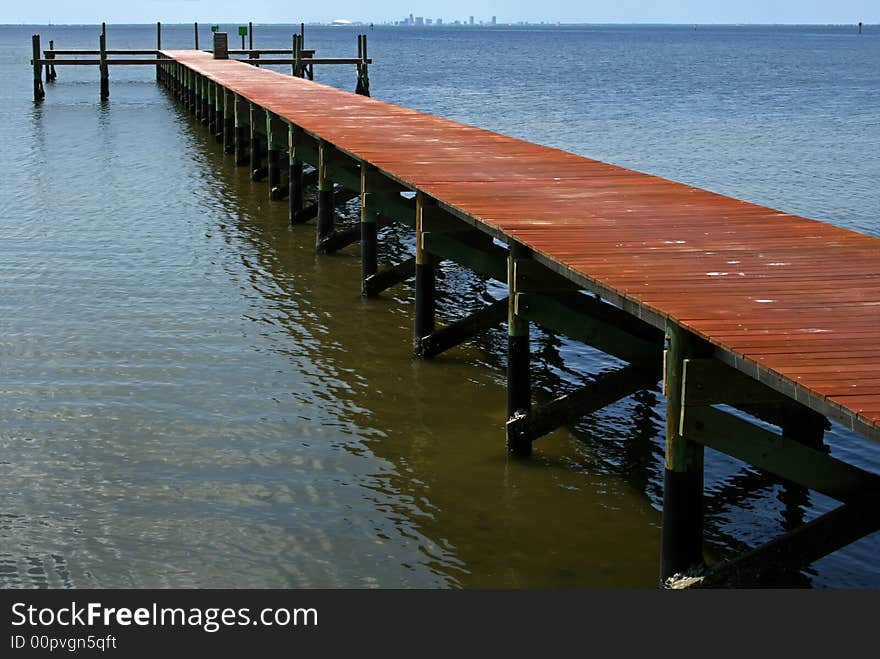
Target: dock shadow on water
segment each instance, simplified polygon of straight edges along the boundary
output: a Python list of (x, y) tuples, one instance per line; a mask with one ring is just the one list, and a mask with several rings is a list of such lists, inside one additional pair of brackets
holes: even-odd
[[(286, 203), (269, 202), (267, 188), (232, 163), (208, 133), (153, 83), (136, 78), (114, 86), (113, 101), (96, 112), (93, 82), (30, 111), (25, 140), (7, 140), (11, 153), (0, 172), (19, 192), (17, 213), (4, 213), (0, 245), (3, 378), (0, 382), (0, 587), (653, 587), (657, 584), (662, 476), (663, 400), (658, 388), (641, 392), (542, 439), (530, 461), (507, 458), (504, 445), (506, 333), (491, 332), (430, 362), (412, 359), (412, 299), (405, 284), (372, 301), (360, 298), (358, 248), (316, 257), (314, 226), (289, 227)], [(823, 510), (823, 501), (713, 453), (707, 490), (707, 550), (721, 558)], [(614, 361), (578, 344), (536, 330), (531, 337), (536, 397), (572, 389)], [(437, 286), (440, 318), (460, 316), (496, 295), (493, 285), (461, 270), (444, 267)], [(849, 569), (831, 557), (822, 562), (837, 581), (877, 578), (869, 564), (877, 543), (870, 538), (847, 549)], [(406, 232), (385, 231), (382, 248), (400, 256), (412, 246)], [(776, 585), (812, 586), (821, 568), (780, 575)]]

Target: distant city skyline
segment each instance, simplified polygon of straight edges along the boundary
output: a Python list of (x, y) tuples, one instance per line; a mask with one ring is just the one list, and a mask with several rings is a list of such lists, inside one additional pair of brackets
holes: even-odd
[(255, 0), (245, 3), (228, 0), (149, 0), (139, 3), (120, 3), (116, 0), (45, 0), (40, 3), (5, 3), (0, 10), (0, 24), (44, 23), (97, 23), (103, 21), (119, 23), (185, 22), (328, 23), (341, 19), (356, 22), (381, 24), (402, 21), (412, 15), (435, 24), (438, 18), (447, 23), (458, 23), (490, 24), (494, 15), (499, 24), (534, 23), (642, 23), (711, 24), (715, 23), (830, 24), (880, 23), (880, 3), (876, 0), (840, 0), (832, 4), (826, 0), (749, 0), (733, 3), (716, 0), (663, 0), (647, 3), (642, 0), (618, 0), (614, 3), (585, 0), (548, 0), (538, 3), (521, 0), (448, 0), (440, 3), (400, 0), (379, 0), (367, 7), (361, 2), (342, 0), (301, 7), (281, 0)]

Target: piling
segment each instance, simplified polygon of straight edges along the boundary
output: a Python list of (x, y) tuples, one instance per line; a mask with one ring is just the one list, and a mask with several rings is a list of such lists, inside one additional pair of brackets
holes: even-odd
[[(528, 416), (531, 411), (531, 391), (529, 329), (529, 321), (517, 314), (517, 292), (515, 280), (515, 268), (517, 259), (527, 259), (530, 255), (530, 250), (513, 241), (509, 247), (507, 268), (508, 290), (508, 345), (507, 368), (507, 420), (520, 416)], [(532, 454), (532, 441), (507, 433), (507, 449), (510, 454), (520, 457), (526, 457)]]
[(694, 356), (693, 337), (673, 323), (668, 323), (667, 328), (666, 370), (664, 384), (666, 396), (666, 441), (662, 522), (660, 579), (662, 583), (677, 574), (685, 575), (702, 564), (703, 518), (703, 446), (689, 440), (682, 433), (680, 422), (684, 403), (683, 388), (684, 360)]
[[(161, 22), (157, 22), (156, 47), (157, 52), (162, 50), (161, 29)], [(160, 67), (161, 66), (157, 65), (156, 74), (158, 81), (160, 78)]]
[[(50, 65), (46, 67), (46, 81), (54, 81), (57, 77), (57, 73), (54, 65)], [(55, 59), (54, 48), (54, 41), (50, 39), (49, 46), (49, 51), (47, 54), (47, 59)]]
[(357, 76), (356, 93), (365, 96), (370, 96), (370, 88), (367, 59), (368, 59), (367, 46), (367, 34), (358, 35), (358, 53)]
[(102, 32), (99, 39), (100, 49), (100, 64), (99, 68), (100, 72), (100, 97), (102, 101), (109, 98), (109, 68), (107, 64), (106, 41), (106, 33)]
[(249, 137), (249, 103), (240, 96), (236, 94), (234, 97), (234, 158), (236, 166), (243, 166), (248, 164), (249, 158), (248, 150), (250, 146)]
[(298, 156), (298, 146), (300, 138), (300, 130), (297, 126), (290, 125), (288, 131), (289, 173), (289, 218), (291, 225), (296, 224), (297, 220), (297, 214), (302, 210), (303, 206), (304, 193), (303, 188), (303, 162)]
[(432, 199), (418, 191), (416, 198), (415, 290), (414, 323), (414, 335), (413, 339), (414, 353), (417, 355), (421, 354), (421, 340), (433, 333), (435, 326), (435, 265), (433, 256), (425, 249), (424, 240), (424, 221), (425, 207), (434, 203)]
[(335, 212), (334, 187), (328, 171), (332, 155), (333, 147), (322, 140), (319, 144), (318, 173), (318, 194), (317, 217), (316, 245), (318, 253), (323, 253), (322, 243), (334, 233), (335, 223)]
[(263, 166), (263, 158), (265, 146), (263, 137), (259, 133), (259, 119), (258, 115), (263, 112), (262, 108), (249, 104), (250, 151), (250, 159), (251, 179), (255, 181), (261, 181), (266, 175), (266, 171)]
[(251, 50), (253, 50), (254, 46), (253, 31), (253, 23), (249, 21), (248, 26), (249, 48)]
[(199, 37), (198, 22), (194, 22), (194, 46), (195, 50), (199, 50)]
[(33, 88), (34, 86), (34, 101), (42, 101), (45, 97), (45, 93), (42, 78), (42, 65), (38, 63), (41, 58), (40, 35), (36, 34), (32, 36), (33, 73), (34, 77)]
[(285, 143), (286, 131), (284, 131), (284, 122), (272, 112), (266, 111), (267, 151), (267, 173), (269, 196), (271, 200), (282, 200), (289, 191), (281, 186), (281, 156)]
[(378, 272), (377, 245), (378, 227), (377, 223), (378, 215), (374, 209), (373, 199), (376, 174), (376, 167), (364, 164), (361, 169), (361, 291), (363, 296), (367, 296), (368, 292), (366, 282), (368, 278)]
[(223, 90), (223, 127), (222, 140), (225, 153), (230, 154), (234, 153), (235, 136), (234, 101), (234, 94), (224, 87)]

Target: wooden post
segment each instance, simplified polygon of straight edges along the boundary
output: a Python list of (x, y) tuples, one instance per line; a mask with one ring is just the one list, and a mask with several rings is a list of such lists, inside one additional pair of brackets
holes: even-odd
[[(157, 47), (156, 45), (157, 55), (159, 50), (160, 52), (162, 48), (161, 43), (161, 23), (157, 21)], [(160, 78), (160, 65), (157, 64), (156, 72), (157, 80)]]
[(413, 343), (414, 354), (418, 356), (422, 353), (420, 347), (421, 339), (433, 333), (435, 328), (435, 264), (433, 256), (424, 248), (424, 207), (435, 202), (419, 191), (416, 195), (415, 288), (414, 331)]
[(100, 97), (102, 101), (109, 98), (109, 68), (107, 64), (106, 43), (106, 33), (102, 32), (99, 39), (100, 51), (100, 63), (99, 67), (100, 73)]
[(370, 96), (368, 71), (367, 64), (367, 34), (358, 35), (358, 53), (357, 76), (356, 93), (360, 95)]
[(208, 125), (209, 131), (214, 135), (217, 131), (217, 112), (216, 112), (218, 84), (208, 79), (207, 84), (208, 119)]
[(296, 224), (297, 213), (302, 210), (304, 194), (303, 189), (303, 163), (298, 157), (298, 146), (300, 138), (300, 129), (296, 126), (290, 125), (288, 133), (289, 168), (289, 207), (290, 221), (291, 225)]
[(194, 44), (195, 50), (199, 50), (199, 39), (198, 22), (194, 22)]
[[(530, 257), (530, 249), (514, 242), (509, 245), (508, 264), (508, 351), (507, 374), (507, 413), (508, 421), (516, 417), (530, 415), (531, 407), (530, 349), (529, 342), (529, 322), (516, 313), (517, 291), (515, 272), (516, 259), (522, 259)], [(528, 457), (532, 452), (532, 443), (530, 438), (523, 439), (516, 434), (507, 433), (507, 449), (510, 454), (521, 457)]]
[(254, 46), (253, 31), (253, 23), (249, 21), (248, 27), (249, 45), (249, 49), (253, 50)]
[[(46, 70), (46, 81), (53, 81), (57, 78), (57, 74), (56, 69), (54, 65), (49, 65)], [(50, 40), (49, 45), (49, 52), (47, 55), (47, 59), (55, 59), (54, 48), (54, 40)]]
[(225, 105), (226, 90), (221, 84), (215, 83), (214, 99), (215, 103), (215, 111), (214, 134), (217, 142), (225, 145), (226, 124)]
[(368, 70), (368, 58), (367, 35), (363, 34), (363, 39), (363, 95), (369, 97), (370, 95), (370, 84)]
[(234, 152), (235, 132), (235, 127), (234, 96), (232, 92), (224, 88), (223, 95), (223, 131), (222, 135), (224, 152), (230, 154)]
[(201, 120), (203, 106), (201, 98), (202, 90), (202, 77), (200, 74), (193, 72), (194, 94), (194, 116), (197, 120)]
[(682, 435), (680, 422), (684, 403), (683, 388), (684, 360), (693, 354), (692, 339), (689, 333), (670, 322), (667, 326), (668, 345), (665, 358), (666, 370), (664, 384), (667, 404), (666, 417), (666, 444), (662, 525), (660, 578), (662, 583), (676, 574), (683, 574), (702, 563), (703, 493), (703, 446), (689, 440)]
[(251, 178), (255, 181), (259, 181), (266, 177), (266, 170), (262, 167), (264, 146), (264, 141), (258, 130), (259, 121), (258, 114), (260, 108), (250, 103), (249, 117), (250, 137), (250, 158)]
[(334, 233), (335, 226), (334, 189), (332, 180), (330, 179), (328, 169), (332, 155), (333, 147), (322, 140), (319, 142), (317, 223), (316, 242), (317, 253), (322, 253), (321, 244)]
[(377, 227), (378, 214), (373, 208), (375, 179), (377, 175), (376, 168), (362, 161), (361, 166), (361, 291), (363, 296), (367, 296), (368, 292), (366, 282), (367, 278), (378, 273), (377, 244), (378, 225)]
[(207, 77), (201, 76), (201, 104), (202, 108), (201, 121), (203, 125), (208, 125), (210, 120), (210, 104), (209, 99), (211, 82)]
[(267, 169), (269, 196), (270, 200), (279, 200), (284, 198), (289, 191), (281, 187), (281, 155), (284, 145), (282, 138), (284, 122), (275, 114), (267, 110), (265, 123), (267, 134)]
[(303, 56), (303, 41), (301, 36), (296, 36), (295, 34), (294, 45), (294, 75), (301, 78), (305, 78), (304, 67), (302, 62)]
[(356, 65), (357, 73), (357, 77), (355, 93), (359, 95), (362, 93), (362, 64), (363, 60), (362, 49), (362, 35), (358, 34), (357, 37), (357, 58), (358, 62)]
[(249, 104), (240, 95), (235, 95), (234, 100), (234, 144), (235, 164), (241, 166), (248, 164), (248, 159), (249, 137), (250, 132), (249, 125), (249, 114), (250, 116)]
[(36, 34), (32, 36), (32, 43), (33, 69), (34, 81), (33, 85), (34, 89), (34, 102), (44, 100), (45, 94), (42, 78), (42, 66), (38, 62), (41, 58), (40, 35)]
[(197, 96), (197, 89), (196, 85), (197, 77), (195, 73), (192, 69), (186, 68), (188, 87), (188, 104), (191, 114), (195, 115), (198, 109)]

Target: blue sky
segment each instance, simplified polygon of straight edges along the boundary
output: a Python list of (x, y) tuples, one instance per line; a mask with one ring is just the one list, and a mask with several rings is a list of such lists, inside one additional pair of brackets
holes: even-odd
[(114, 23), (185, 22), (241, 22), (251, 20), (262, 23), (327, 22), (338, 18), (380, 22), (409, 15), (462, 20), (473, 14), (478, 22), (497, 15), (499, 22), (531, 21), (594, 22), (729, 23), (851, 23), (880, 23), (880, 0), (659, 0), (655, 1), (635, 0), (540, 0), (447, 0), (428, 2), (421, 0), (376, 0), (368, 4), (360, 0), (332, 0), (325, 2), (298, 3), (288, 0), (143, 0), (137, 2), (120, 2), (116, 0), (43, 0), (39, 3), (4, 0), (0, 5), (0, 24), (16, 23), (93, 23), (103, 21)]

